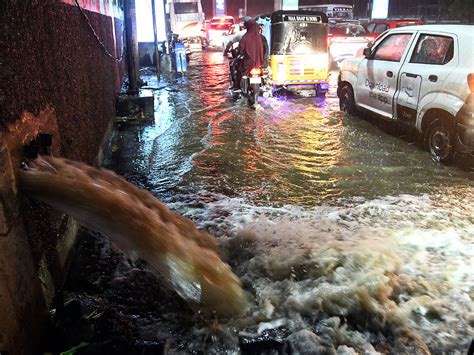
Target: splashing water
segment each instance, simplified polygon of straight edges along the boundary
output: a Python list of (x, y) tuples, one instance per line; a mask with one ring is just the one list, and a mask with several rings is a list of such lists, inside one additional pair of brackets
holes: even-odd
[(19, 172), (20, 184), (23, 191), (69, 214), (85, 226), (98, 231), (110, 238), (117, 247), (133, 258), (142, 258), (164, 277), (178, 294), (191, 304), (196, 306), (206, 312), (215, 312), (220, 315), (227, 316), (244, 313), (246, 309), (246, 300), (238, 279), (232, 272), (229, 266), (219, 259), (217, 244), (211, 235), (198, 230), (190, 220), (173, 213), (150, 193), (133, 186), (111, 171), (103, 169), (96, 169), (80, 163), (64, 159), (43, 156), (29, 163), (29, 167)]
[[(396, 354), (461, 353), (469, 347), (472, 331), (472, 262), (474, 254), (473, 227), (469, 221), (473, 210), (466, 205), (473, 196), (466, 191), (466, 200), (460, 200), (460, 208), (453, 208), (448, 199), (432, 199), (428, 196), (405, 195), (371, 200), (346, 201), (346, 207), (323, 206), (307, 209), (295, 206), (274, 207), (250, 205), (241, 199), (221, 198), (206, 206), (207, 212), (188, 210), (187, 215), (195, 220), (209, 221), (216, 212), (226, 210), (228, 214), (225, 221), (215, 220), (220, 229), (230, 228), (235, 237), (229, 240), (230, 259), (236, 273), (255, 298), (245, 320), (227, 325), (228, 329), (241, 327), (241, 334), (261, 336), (276, 329), (282, 329), (290, 334), (286, 339), (297, 353), (328, 353), (335, 349), (338, 353), (387, 353)], [(313, 349), (314, 344), (325, 344), (330, 350)], [(176, 202), (174, 207), (184, 211), (186, 202)]]

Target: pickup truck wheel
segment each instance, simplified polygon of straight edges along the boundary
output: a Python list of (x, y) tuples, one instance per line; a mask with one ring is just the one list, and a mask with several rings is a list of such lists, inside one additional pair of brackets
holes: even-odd
[(340, 110), (344, 112), (352, 115), (357, 113), (357, 109), (355, 105), (355, 103), (354, 94), (352, 89), (349, 85), (345, 85), (340, 89), (339, 102)]
[(425, 139), (427, 149), (435, 161), (446, 163), (452, 160), (454, 153), (455, 149), (454, 144), (454, 130), (452, 126), (447, 121), (442, 119), (438, 119), (433, 122), (429, 127), (426, 132)]

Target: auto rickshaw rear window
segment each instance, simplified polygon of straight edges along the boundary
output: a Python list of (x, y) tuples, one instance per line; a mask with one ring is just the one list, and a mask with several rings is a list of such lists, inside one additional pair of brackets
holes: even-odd
[(283, 55), (321, 53), (327, 53), (327, 44), (328, 20), (326, 15), (320, 12), (300, 11), (276, 11), (271, 16), (271, 35), (272, 41), (270, 51), (271, 55)]
[(305, 54), (327, 52), (327, 26), (322, 24), (312, 23), (283, 22), (272, 25), (272, 38), (271, 55)]

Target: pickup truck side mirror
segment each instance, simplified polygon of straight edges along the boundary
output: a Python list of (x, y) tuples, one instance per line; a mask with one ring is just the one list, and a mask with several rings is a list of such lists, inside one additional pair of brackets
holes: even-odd
[(363, 53), (364, 57), (369, 59), (371, 55), (371, 47), (372, 47), (371, 43), (369, 43), (366, 48), (363, 49)]

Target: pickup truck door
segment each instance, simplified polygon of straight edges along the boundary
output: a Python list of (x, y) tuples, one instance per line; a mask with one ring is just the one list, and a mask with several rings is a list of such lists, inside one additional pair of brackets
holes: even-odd
[(413, 32), (408, 32), (388, 34), (375, 46), (368, 57), (361, 61), (359, 66), (356, 93), (356, 102), (362, 107), (386, 118), (392, 119), (394, 111), (394, 100), (397, 89), (398, 77), (402, 64), (406, 57), (409, 47), (413, 40)]
[[(415, 127), (420, 108), (418, 104), (426, 99), (431, 94), (436, 94), (442, 91), (445, 80), (449, 77), (449, 73), (457, 66), (457, 57), (454, 52), (456, 40), (454, 36), (444, 34), (428, 33), (421, 32), (415, 39), (415, 44), (411, 49), (401, 69), (399, 87), (396, 97), (396, 103), (395, 118), (400, 121)], [(431, 95), (434, 99), (435, 95)]]

